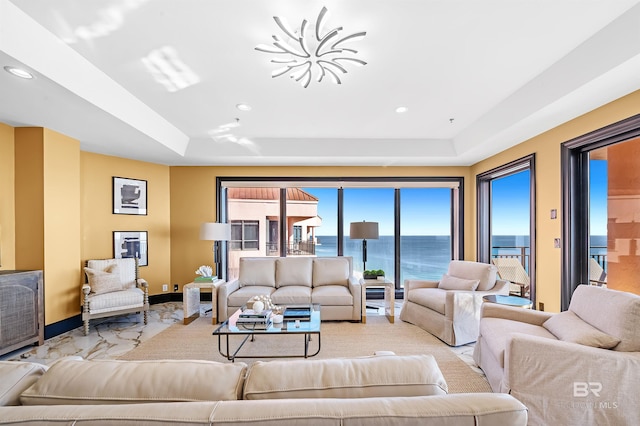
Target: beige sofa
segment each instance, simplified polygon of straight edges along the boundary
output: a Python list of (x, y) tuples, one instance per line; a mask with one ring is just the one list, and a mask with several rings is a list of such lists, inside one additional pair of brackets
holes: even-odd
[(49, 367), (23, 362), (0, 362), (0, 425), (72, 424), (77, 425), (126, 425), (140, 423), (158, 425), (180, 424), (191, 425), (342, 425), (460, 425), (525, 426), (527, 419), (526, 407), (510, 395), (486, 393), (446, 395), (446, 383), (432, 355), (378, 356), (344, 359), (256, 362), (250, 367), (243, 363), (226, 364), (207, 361), (127, 361), (62, 359)]
[(480, 312), (484, 296), (495, 294), (507, 295), (509, 291), (509, 282), (496, 278), (497, 268), (490, 264), (467, 261), (455, 260), (450, 262), (447, 272), (440, 281), (418, 280), (404, 280), (405, 300), (400, 315), (401, 320), (417, 325), (451, 346), (457, 346), (476, 341), (478, 334)]
[(339, 257), (244, 257), (239, 259), (239, 277), (220, 286), (217, 291), (218, 307), (218, 320), (222, 322), (255, 295), (269, 295), (275, 305), (317, 303), (321, 305), (321, 320), (340, 320), (361, 321), (361, 304), (362, 290), (359, 280), (353, 274), (353, 257)]
[(640, 423), (640, 296), (594, 286), (580, 285), (574, 292), (568, 311), (557, 314), (529, 310), (488, 303), (484, 305), (480, 322), (480, 335), (474, 350), (474, 359), (486, 374), (494, 392), (510, 393), (529, 407), (530, 425), (636, 425)]

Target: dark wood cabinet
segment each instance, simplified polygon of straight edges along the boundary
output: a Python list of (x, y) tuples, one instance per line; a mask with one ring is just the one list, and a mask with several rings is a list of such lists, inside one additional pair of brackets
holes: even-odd
[(26, 271), (9, 270), (11, 271), (0, 271), (0, 355), (7, 353), (31, 344), (43, 345), (44, 339), (43, 279), (43, 272), (38, 270)]

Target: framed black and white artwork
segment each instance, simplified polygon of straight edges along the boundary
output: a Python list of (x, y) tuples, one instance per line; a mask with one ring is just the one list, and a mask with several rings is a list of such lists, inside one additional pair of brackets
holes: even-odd
[(148, 235), (147, 231), (113, 231), (114, 249), (114, 258), (138, 258), (138, 266), (148, 266)]
[(120, 177), (113, 177), (113, 214), (147, 215), (147, 181)]

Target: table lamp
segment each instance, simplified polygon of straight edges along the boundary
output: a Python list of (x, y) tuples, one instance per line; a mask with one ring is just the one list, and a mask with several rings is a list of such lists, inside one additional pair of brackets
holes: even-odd
[(367, 252), (367, 239), (378, 239), (379, 237), (378, 222), (367, 222), (363, 220), (362, 222), (350, 222), (350, 233), (349, 235), (350, 239), (363, 239), (362, 250), (363, 267), (363, 271), (366, 270)]

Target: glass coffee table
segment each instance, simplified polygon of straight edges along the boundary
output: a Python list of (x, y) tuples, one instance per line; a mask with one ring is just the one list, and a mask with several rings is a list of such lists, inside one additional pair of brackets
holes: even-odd
[[(213, 331), (213, 335), (218, 337), (218, 349), (220, 354), (232, 362), (237, 358), (281, 358), (302, 357), (306, 358), (315, 356), (320, 352), (321, 344), (321, 329), (320, 304), (310, 304), (311, 315), (309, 321), (284, 321), (278, 324), (271, 324), (267, 329), (255, 329), (249, 324), (237, 324), (237, 320), (243, 309), (239, 309), (217, 328)], [(246, 355), (238, 354), (247, 341), (254, 342), (257, 336), (266, 338), (277, 335), (302, 335), (304, 339), (304, 352), (301, 354), (270, 354), (266, 351), (258, 355)], [(309, 353), (309, 345), (313, 335), (317, 335), (318, 345), (317, 351), (313, 353)], [(234, 336), (241, 336), (240, 342), (235, 344), (235, 350), (230, 340)]]
[(495, 303), (509, 306), (520, 307), (527, 309), (532, 309), (532, 301), (529, 299), (517, 296), (508, 295), (487, 295), (482, 297), (485, 302)]

